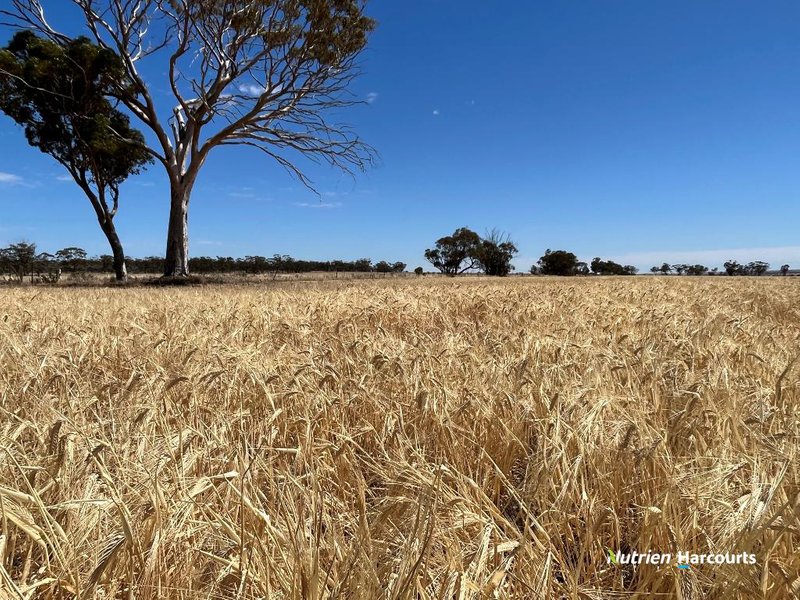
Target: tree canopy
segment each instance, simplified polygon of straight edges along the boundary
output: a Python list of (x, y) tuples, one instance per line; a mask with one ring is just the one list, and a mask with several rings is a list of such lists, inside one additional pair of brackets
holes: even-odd
[(611, 260), (603, 260), (599, 257), (595, 257), (592, 261), (590, 266), (592, 273), (599, 275), (633, 275), (637, 273), (636, 267), (629, 265), (624, 266)]
[(575, 275), (578, 267), (578, 261), (577, 257), (574, 253), (562, 250), (554, 250), (547, 249), (545, 253), (538, 261), (539, 268), (539, 272), (544, 275), (549, 275), (566, 276)]
[(138, 173), (149, 160), (142, 133), (130, 127), (129, 118), (110, 103), (106, 95), (125, 78), (120, 59), (114, 52), (97, 46), (84, 37), (61, 44), (38, 37), (29, 30), (16, 33), (7, 47), (0, 51), (0, 109), (23, 127), (29, 143), (56, 159), (78, 182), (111, 189), (113, 210), (117, 205), (119, 186), (129, 175)]
[(131, 175), (139, 172), (151, 160), (142, 133), (131, 127), (128, 117), (113, 106), (106, 96), (126, 78), (119, 58), (113, 51), (99, 47), (85, 37), (59, 42), (38, 37), (32, 31), (20, 31), (15, 34), (6, 48), (0, 51), (0, 110), (23, 127), (29, 144), (51, 156), (63, 166), (89, 199), (102, 229), (108, 238), (118, 264), (118, 279), (125, 279), (124, 254), (112, 222), (118, 211), (120, 185)]
[(481, 239), (479, 235), (466, 227), (458, 228), (452, 235), (442, 237), (435, 242), (435, 248), (425, 250), (425, 257), (434, 267), (444, 274), (454, 276), (473, 269), (477, 266), (476, 251)]
[(507, 276), (515, 268), (511, 263), (513, 258), (518, 252), (516, 245), (511, 240), (509, 236), (497, 230), (492, 230), (485, 239), (481, 239), (475, 248), (474, 253), (475, 258), (479, 267), (486, 275), (495, 276)]

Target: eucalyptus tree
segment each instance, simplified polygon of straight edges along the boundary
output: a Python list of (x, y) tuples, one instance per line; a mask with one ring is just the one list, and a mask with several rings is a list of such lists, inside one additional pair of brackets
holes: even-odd
[(515, 268), (511, 263), (518, 250), (515, 244), (506, 233), (493, 229), (476, 245), (475, 256), (478, 266), (486, 275), (503, 277), (509, 275)]
[(23, 127), (29, 144), (54, 158), (65, 168), (89, 200), (113, 253), (116, 278), (121, 281), (127, 278), (124, 252), (114, 222), (119, 206), (120, 185), (131, 175), (139, 172), (151, 159), (144, 149), (144, 135), (130, 127), (129, 119), (108, 101), (106, 95), (124, 73), (121, 63), (115, 53), (91, 43), (88, 38), (66, 39), (48, 39), (36, 36), (32, 31), (19, 31), (0, 53), (0, 110)]
[(554, 250), (547, 249), (545, 253), (538, 261), (539, 268), (539, 272), (544, 275), (572, 276), (577, 274), (578, 266), (579, 261), (574, 253), (563, 250)]
[[(257, 149), (276, 161), (306, 185), (312, 186), (298, 159), (304, 157), (351, 172), (365, 169), (374, 159), (374, 151), (337, 119), (342, 110), (360, 101), (348, 89), (359, 72), (359, 59), (375, 22), (365, 15), (364, 0), (49, 0), (50, 7), (67, 3), (77, 8), (94, 43), (119, 55), (124, 73), (113, 93), (152, 134), (146, 150), (165, 167), (170, 187), (165, 275), (182, 276), (189, 272), (188, 217), (190, 198), (199, 173), (214, 148), (236, 145)], [(46, 0), (10, 0), (10, 8), (0, 11), (10, 25), (32, 29), (57, 41), (66, 37), (49, 23), (45, 9)], [(156, 92), (144, 75), (144, 64), (165, 75), (168, 96)]]
[(478, 267), (478, 261), (476, 257), (478, 248), (482, 241), (478, 234), (466, 227), (458, 228), (452, 235), (441, 237), (435, 243), (435, 248), (427, 249), (424, 254), (425, 258), (437, 269), (442, 273), (449, 276), (456, 276)]
[(37, 244), (23, 241), (12, 244), (4, 248), (0, 248), (0, 272), (9, 271), (13, 273), (21, 284), (24, 280), (24, 276), (32, 271), (37, 255)]

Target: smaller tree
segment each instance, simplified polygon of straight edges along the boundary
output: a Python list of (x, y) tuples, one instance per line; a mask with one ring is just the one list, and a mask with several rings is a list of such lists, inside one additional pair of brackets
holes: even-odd
[(420, 266), (419, 266), (414, 269), (414, 271), (415, 275), (420, 276), (424, 275), (424, 269)]
[(672, 268), (679, 276), (684, 274), (683, 273), (688, 269), (689, 265), (685, 264), (674, 264), (673, 263)]
[(0, 263), (3, 269), (9, 271), (15, 275), (21, 284), (24, 280), (25, 275), (32, 274), (37, 256), (36, 247), (36, 243), (31, 243), (24, 241), (12, 244), (5, 248), (0, 249)]
[(480, 240), (474, 250), (474, 256), (478, 266), (486, 275), (503, 277), (508, 275), (514, 268), (511, 262), (513, 258), (519, 251), (508, 235), (495, 229), (490, 232), (485, 239)]
[(58, 283), (61, 277), (62, 271), (61, 264), (55, 255), (45, 252), (38, 254), (35, 258), (33, 265), (33, 270), (41, 281), (53, 284)]
[(590, 267), (586, 262), (580, 261), (576, 263), (576, 271), (575, 269), (576, 275), (586, 276), (590, 274)]
[(127, 277), (124, 252), (113, 221), (118, 211), (120, 186), (129, 176), (140, 172), (151, 160), (142, 133), (131, 127), (127, 116), (115, 108), (107, 99), (113, 90), (119, 90), (126, 80), (122, 61), (113, 51), (93, 44), (85, 37), (58, 42), (38, 37), (29, 30), (16, 33), (6, 48), (0, 51), (0, 110), (24, 128), (28, 143), (51, 156), (62, 165), (90, 201), (100, 226), (112, 249), (117, 280), (124, 281)]
[(292, 258), (288, 255), (274, 254), (272, 258), (268, 259), (269, 268), (272, 272), (272, 281), (276, 280), (279, 273), (283, 270), (292, 262)]
[(610, 260), (605, 261), (598, 257), (595, 257), (591, 263), (591, 269), (593, 273), (600, 275), (631, 275), (636, 273), (639, 270), (629, 264), (625, 266)]
[(672, 272), (672, 266), (668, 263), (665, 262), (661, 265), (660, 270), (662, 274), (667, 275)]
[(747, 274), (756, 276), (760, 276), (766, 273), (769, 269), (770, 264), (763, 261), (755, 261), (748, 263), (744, 269)]
[(404, 272), (407, 266), (406, 263), (405, 263), (398, 261), (392, 264), (392, 272), (396, 273), (400, 273)]
[(654, 266), (650, 268), (650, 272), (653, 274), (658, 274), (660, 271), (660, 267), (656, 266)]
[(100, 266), (100, 270), (105, 273), (106, 272), (113, 272), (113, 256), (104, 254), (99, 257)]
[(790, 266), (787, 264), (781, 265), (780, 272), (782, 276), (786, 276), (788, 273), (790, 269)]
[(544, 255), (539, 259), (538, 263), (542, 274), (546, 275), (567, 276), (571, 276), (576, 274), (578, 263), (577, 256), (573, 253), (562, 250), (558, 250), (554, 251), (547, 249)]
[(353, 267), (356, 272), (371, 272), (373, 269), (372, 260), (369, 258), (362, 258), (357, 260), (353, 263)]
[(376, 263), (375, 268), (376, 272), (384, 274), (384, 277), (388, 273), (392, 271), (392, 266), (387, 261), (383, 261), (383, 260)]
[(253, 256), (246, 256), (241, 261), (244, 271), (253, 274), (258, 274), (269, 270), (270, 264), (269, 260), (262, 256), (257, 255)]
[(434, 249), (426, 249), (425, 258), (436, 268), (441, 272), (449, 276), (454, 276), (475, 268), (477, 264), (476, 253), (481, 240), (479, 235), (465, 226), (456, 230), (452, 235), (443, 237), (437, 240)]
[(737, 261), (733, 260), (729, 260), (724, 263), (724, 268), (727, 275), (730, 276), (741, 275), (743, 272), (743, 268)]
[(707, 274), (709, 270), (706, 266), (699, 264), (689, 265), (687, 268), (687, 274), (691, 276), (701, 276)]
[(67, 247), (56, 252), (54, 257), (60, 264), (62, 268), (71, 273), (75, 273), (81, 270), (85, 269), (87, 256), (86, 251), (78, 247)]

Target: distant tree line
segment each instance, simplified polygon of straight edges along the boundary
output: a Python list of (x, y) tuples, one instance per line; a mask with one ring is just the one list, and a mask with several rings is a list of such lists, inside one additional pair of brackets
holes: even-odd
[[(338, 260), (321, 261), (297, 259), (287, 255), (276, 254), (271, 257), (255, 256), (246, 256), (242, 258), (226, 257), (198, 257), (190, 259), (192, 270), (197, 273), (210, 274), (242, 273), (257, 274), (300, 274), (313, 272), (400, 273), (405, 272), (406, 264), (398, 261), (392, 262), (383, 260), (375, 263), (368, 257), (352, 261)], [(23, 282), (25, 276), (36, 276), (43, 281), (57, 282), (63, 274), (115, 273), (115, 258), (110, 255), (90, 256), (80, 247), (68, 247), (54, 253), (38, 252), (36, 244), (28, 242), (19, 242), (0, 249), (0, 274), (13, 277)], [(128, 272), (142, 274), (161, 274), (164, 268), (164, 257), (151, 257), (141, 258), (126, 257)]]
[[(651, 273), (667, 275), (674, 273), (678, 275), (700, 276), (705, 275), (715, 275), (720, 274), (720, 269), (715, 267), (711, 269), (701, 264), (670, 264), (665, 262), (660, 266), (654, 266), (650, 269)], [(770, 264), (763, 261), (753, 261), (746, 264), (741, 264), (734, 260), (729, 260), (724, 263), (724, 274), (730, 276), (760, 276), (766, 274), (769, 270)], [(789, 272), (790, 268), (788, 264), (783, 264), (780, 269), (781, 275), (786, 276)]]
[[(511, 262), (519, 251), (509, 235), (494, 229), (484, 237), (465, 227), (460, 227), (450, 235), (437, 239), (434, 247), (425, 250), (425, 258), (442, 274), (454, 276), (470, 272), (481, 272), (488, 275), (507, 276), (515, 269)], [(590, 263), (580, 261), (575, 253), (565, 250), (548, 250), (530, 269), (530, 274), (565, 276), (608, 275), (625, 276), (636, 275), (639, 271), (635, 266), (622, 264), (596, 256)], [(670, 264), (665, 262), (660, 266), (654, 266), (649, 270), (654, 274), (672, 274), (697, 276), (719, 274), (720, 270), (716, 267), (711, 269), (701, 264)], [(763, 275), (769, 271), (770, 264), (762, 261), (755, 261), (742, 265), (732, 260), (724, 263), (724, 273), (728, 275)], [(789, 265), (785, 263), (780, 270), (781, 275), (789, 274)], [(421, 266), (416, 268), (415, 273), (422, 274)]]
[(637, 271), (636, 267), (629, 265), (622, 265), (610, 260), (604, 260), (597, 256), (588, 264), (583, 261), (579, 261), (574, 253), (563, 250), (553, 250), (547, 249), (545, 253), (530, 270), (531, 274), (566, 276), (585, 276), (590, 274), (599, 275), (635, 275)]
[[(472, 271), (495, 276), (508, 276), (515, 268), (510, 262), (518, 252), (516, 245), (507, 234), (493, 228), (484, 238), (463, 226), (450, 235), (442, 237), (435, 242), (435, 247), (425, 250), (425, 257), (435, 268), (445, 275), (454, 276)], [(597, 257), (590, 264), (580, 261), (574, 253), (563, 250), (548, 250), (530, 270), (531, 274), (570, 276), (577, 275), (633, 275), (637, 273), (636, 266), (624, 265)]]
[(709, 268), (701, 264), (696, 264), (692, 265), (688, 264), (675, 264), (671, 265), (665, 262), (660, 266), (654, 266), (650, 268), (651, 273), (667, 275), (674, 272), (679, 275), (686, 274), (692, 276), (698, 276), (711, 274), (715, 275), (719, 272), (718, 268), (709, 269)]
[[(443, 274), (453, 276), (472, 271), (494, 276), (507, 276), (515, 269), (511, 262), (518, 250), (507, 234), (492, 229), (484, 238), (468, 228), (459, 228), (451, 235), (438, 239), (434, 248), (426, 250), (425, 257)], [(369, 257), (353, 260), (303, 260), (275, 253), (271, 258), (257, 255), (241, 257), (197, 257), (189, 259), (192, 271), (199, 274), (238, 274), (271, 275), (274, 279), (280, 274), (305, 274), (313, 272), (344, 273), (371, 273), (388, 274), (405, 272), (407, 264), (382, 260), (374, 263)], [(120, 261), (112, 255), (89, 256), (81, 247), (66, 247), (54, 253), (38, 252), (36, 244), (22, 241), (0, 249), (0, 275), (23, 281), (25, 276), (36, 277), (45, 282), (57, 282), (64, 273), (73, 275), (116, 273)], [(589, 263), (578, 260), (577, 255), (567, 250), (548, 250), (530, 269), (530, 274), (563, 276), (612, 275), (637, 275), (637, 268), (596, 257)], [(770, 264), (759, 260), (741, 264), (734, 260), (728, 260), (722, 271), (699, 264), (664, 264), (650, 268), (652, 274), (697, 276), (723, 274), (731, 276), (761, 276), (769, 271)], [(135, 274), (161, 274), (164, 268), (164, 257), (151, 256), (142, 258), (125, 257), (128, 271)], [(784, 276), (789, 274), (790, 266), (784, 263), (778, 272)], [(418, 276), (425, 274), (421, 266), (412, 271)]]
[(631, 265), (622, 265), (610, 260), (603, 260), (598, 257), (593, 259), (590, 266), (592, 273), (599, 275), (634, 275), (638, 272), (637, 268)]
[(727, 275), (752, 275), (759, 276), (764, 274), (769, 270), (770, 264), (762, 261), (755, 261), (748, 263), (745, 265), (741, 265), (736, 261), (732, 260), (724, 263), (725, 271)]

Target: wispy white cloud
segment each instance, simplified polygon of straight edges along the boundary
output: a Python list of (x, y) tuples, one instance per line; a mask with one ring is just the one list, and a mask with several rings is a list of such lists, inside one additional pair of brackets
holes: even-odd
[(241, 93), (251, 96), (257, 97), (262, 95), (267, 89), (262, 86), (251, 84), (241, 84), (238, 88)]
[(367, 94), (366, 101), (368, 104), (372, 104), (376, 102), (379, 98), (379, 94), (376, 92), (371, 92)]
[(55, 177), (55, 179), (60, 182), (72, 182), (73, 178), (69, 175), (60, 175)]
[[(254, 97), (258, 97), (268, 91), (272, 94), (279, 94), (285, 87), (281, 84), (272, 85), (268, 88), (256, 83), (250, 84), (240, 84), (238, 87), (239, 92), (246, 95)], [(230, 102), (235, 102), (232, 98)]]
[(24, 183), (24, 179), (20, 176), (13, 174), (5, 172), (0, 172), (0, 184), (15, 185), (20, 185)]
[(305, 208), (324, 209), (331, 209), (338, 208), (342, 206), (342, 202), (318, 202), (314, 203), (304, 202), (296, 202), (292, 205), (299, 207)]
[(224, 245), (223, 242), (214, 240), (200, 240), (196, 243), (201, 246), (210, 246), (219, 247)]
[(433, 111), (433, 115), (435, 116), (439, 116), (441, 113), (439, 109), (434, 109)]

